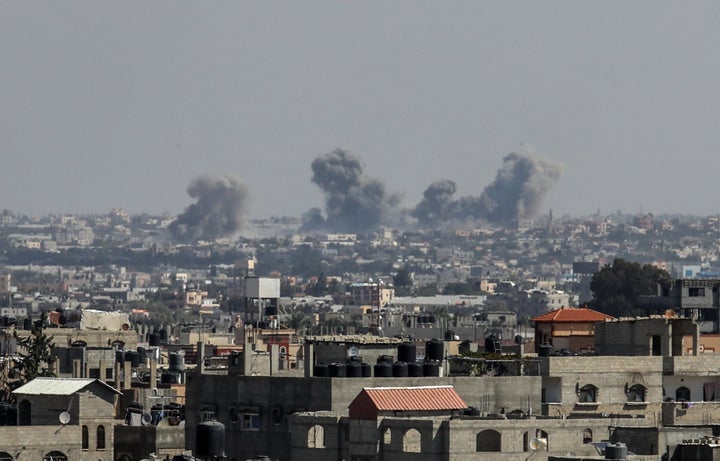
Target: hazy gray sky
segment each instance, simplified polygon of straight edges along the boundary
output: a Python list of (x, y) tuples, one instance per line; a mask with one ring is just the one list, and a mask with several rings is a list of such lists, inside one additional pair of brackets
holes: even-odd
[(403, 193), (403, 204), (414, 207), (432, 180), (455, 179), (459, 195), (478, 195), (493, 179), (504, 155), (527, 143), (538, 153), (565, 164), (565, 173), (547, 197), (542, 208), (575, 214), (622, 211), (717, 213), (720, 169), (720, 2), (596, 1), (339, 2), (111, 1), (0, 1), (0, 207), (32, 214), (51, 212), (105, 212), (116, 206), (132, 211), (179, 213), (192, 202), (185, 189), (197, 174), (236, 174), (249, 185), (251, 217), (294, 215), (324, 202), (311, 180), (311, 160), (340, 146), (363, 158), (367, 175), (384, 181), (389, 191)]

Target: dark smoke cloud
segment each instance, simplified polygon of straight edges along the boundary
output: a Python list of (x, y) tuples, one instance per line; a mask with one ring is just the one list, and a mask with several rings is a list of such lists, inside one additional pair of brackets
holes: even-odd
[(181, 240), (213, 239), (231, 236), (242, 229), (245, 220), (247, 196), (247, 188), (239, 179), (233, 176), (226, 175), (218, 177), (201, 176), (193, 179), (186, 191), (191, 198), (196, 199), (196, 203), (189, 206), (185, 210), (169, 228), (175, 237)]
[(313, 172), (312, 180), (323, 192), (325, 200), (325, 217), (316, 209), (310, 209), (303, 217), (303, 229), (308, 230), (324, 229), (342, 232), (359, 232), (368, 230), (388, 221), (395, 211), (399, 203), (399, 196), (387, 193), (384, 184), (379, 181), (368, 178), (364, 175), (362, 163), (357, 157), (345, 150), (337, 148), (332, 152), (318, 157), (310, 164)]
[(455, 192), (455, 183), (447, 180), (434, 183), (424, 192), (424, 198), (411, 213), (423, 224), (436, 224), (446, 219), (482, 219), (499, 224), (506, 224), (518, 219), (532, 218), (537, 214), (543, 198), (562, 173), (563, 169), (562, 165), (546, 158), (538, 156), (526, 151), (518, 153), (511, 153), (504, 157), (502, 166), (498, 171), (493, 182), (485, 188), (480, 197), (468, 196), (453, 201), (452, 197)]
[(427, 223), (438, 222), (452, 217), (457, 208), (457, 202), (451, 200), (457, 189), (455, 182), (450, 180), (441, 180), (433, 183), (424, 191), (422, 200), (411, 213), (412, 216), (417, 218), (420, 222)]

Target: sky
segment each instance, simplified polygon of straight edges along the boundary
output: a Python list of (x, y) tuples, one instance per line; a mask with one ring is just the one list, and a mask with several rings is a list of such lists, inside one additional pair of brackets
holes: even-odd
[(236, 175), (247, 185), (250, 217), (295, 216), (312, 207), (323, 207), (323, 196), (312, 180), (311, 161), (340, 147), (362, 158), (366, 175), (384, 182), (388, 191), (401, 194), (403, 206), (415, 207), (429, 183), (445, 178), (457, 182), (458, 195), (478, 195), (492, 181), (506, 154), (527, 148), (564, 165), (564, 173), (545, 198), (541, 210), (553, 209), (554, 215), (629, 212), (717, 214), (720, 132), (720, 1), (697, 1), (682, 3), (657, 0), (583, 2), (573, 1), (395, 1), (391, 2), (287, 1), (19, 1), (0, 0), (0, 208), (33, 215), (49, 213), (104, 213), (115, 207), (137, 212), (178, 214), (194, 202), (186, 188), (197, 175)]

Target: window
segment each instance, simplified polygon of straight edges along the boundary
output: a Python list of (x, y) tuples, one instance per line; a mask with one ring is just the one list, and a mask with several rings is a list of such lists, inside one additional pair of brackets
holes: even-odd
[(27, 400), (23, 400), (19, 403), (18, 410), (18, 425), (23, 426), (27, 425), (31, 425), (31, 403)]
[(578, 401), (582, 403), (596, 403), (597, 401), (598, 389), (594, 385), (588, 384), (579, 389), (578, 394)]
[(391, 444), (392, 437), (391, 436), (391, 429), (387, 427), (383, 434), (383, 444), (387, 446)]
[(321, 425), (313, 425), (308, 431), (308, 448), (325, 448), (324, 429)]
[(583, 432), (583, 444), (588, 444), (592, 442), (593, 440), (593, 434), (591, 429), (590, 428), (586, 428)]
[(689, 389), (689, 388), (683, 386), (676, 389), (676, 400), (679, 401), (691, 401), (691, 393)]
[(689, 297), (704, 297), (705, 295), (705, 288), (703, 287), (689, 287), (689, 291), (688, 293)]
[(421, 453), (421, 435), (419, 431), (415, 429), (408, 429), (403, 436), (403, 452), (414, 453)]
[(260, 419), (259, 414), (255, 413), (246, 413), (248, 412), (239, 414), (240, 428), (242, 430), (249, 430), (247, 431), (256, 430), (260, 430)]
[(87, 425), (83, 425), (82, 428), (82, 449), (85, 450), (89, 449), (89, 433)]
[(646, 391), (645, 387), (639, 384), (636, 384), (629, 388), (627, 392), (627, 402), (645, 402), (645, 395)]
[(492, 430), (485, 430), (476, 434), (476, 452), (501, 452), (501, 435), (498, 431)]
[(43, 461), (68, 461), (68, 459), (66, 455), (61, 452), (57, 451), (53, 451), (48, 453), (43, 457)]
[(9, 453), (5, 452), (0, 452), (0, 461), (13, 461), (14, 458)]
[(104, 450), (106, 446), (105, 439), (105, 429), (103, 425), (99, 425), (97, 428), (96, 433), (97, 436), (96, 441), (96, 449), (99, 450)]
[(662, 351), (662, 349), (661, 336), (657, 335), (653, 335), (651, 338), (651, 354), (654, 356), (660, 356)]

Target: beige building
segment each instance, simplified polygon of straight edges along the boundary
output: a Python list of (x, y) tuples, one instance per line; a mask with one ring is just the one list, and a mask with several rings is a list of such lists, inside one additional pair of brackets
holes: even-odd
[(74, 460), (85, 461), (113, 461), (113, 421), (116, 396), (120, 393), (110, 386), (96, 379), (50, 378), (37, 378), (13, 391), (18, 403), (17, 426), (0, 426), (0, 438), (1, 442), (0, 459), (11, 461), (28, 459), (62, 461)]

